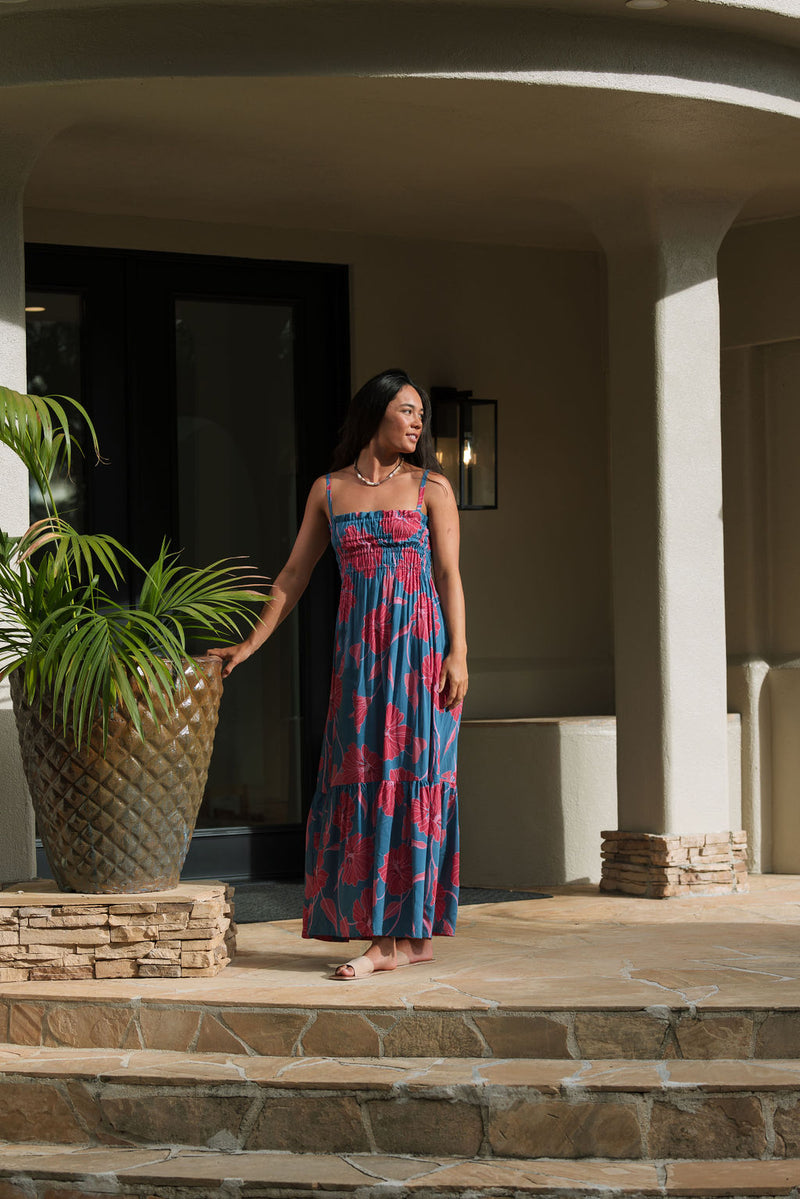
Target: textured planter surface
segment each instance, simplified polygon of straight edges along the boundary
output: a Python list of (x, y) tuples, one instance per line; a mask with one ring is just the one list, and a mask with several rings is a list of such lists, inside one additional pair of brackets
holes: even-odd
[(203, 674), (187, 669), (187, 689), (174, 715), (155, 724), (143, 702), (139, 704), (145, 736), (142, 741), (130, 722), (117, 715), (111, 718), (108, 744), (103, 751), (101, 731), (96, 726), (90, 744), (78, 750), (62, 733), (46, 698), (40, 715), (38, 702), (28, 706), (22, 695), (22, 683), (18, 673), (11, 675), (11, 687), (25, 773), (35, 810), (38, 828), (55, 880), (61, 889), (89, 893), (138, 893), (170, 889), (178, 883), (205, 787), (222, 691), (221, 664), (216, 657), (197, 658)]

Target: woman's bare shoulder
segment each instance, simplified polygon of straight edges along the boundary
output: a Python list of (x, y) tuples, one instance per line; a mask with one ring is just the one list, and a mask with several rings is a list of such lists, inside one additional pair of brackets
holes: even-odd
[(453, 488), (445, 475), (439, 472), (431, 471), (428, 476), (425, 495), (426, 503), (429, 506), (441, 503), (455, 503), (455, 497)]
[(319, 476), (313, 482), (308, 494), (308, 506), (318, 508), (324, 508), (327, 512), (327, 476)]

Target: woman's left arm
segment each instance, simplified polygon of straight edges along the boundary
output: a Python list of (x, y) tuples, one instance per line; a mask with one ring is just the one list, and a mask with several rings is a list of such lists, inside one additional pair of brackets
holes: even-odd
[(439, 595), (449, 643), (449, 653), (442, 663), (438, 691), (444, 693), (447, 707), (452, 708), (461, 703), (466, 695), (468, 686), (465, 602), (459, 567), (459, 553), (460, 537), (458, 509), (451, 486), (443, 475), (436, 474), (429, 477), (426, 493), (426, 504), (431, 539), (434, 579)]

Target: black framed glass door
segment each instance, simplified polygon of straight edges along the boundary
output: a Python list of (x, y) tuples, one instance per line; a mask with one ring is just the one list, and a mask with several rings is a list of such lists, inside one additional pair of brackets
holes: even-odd
[[(325, 470), (349, 391), (347, 271), (344, 267), (42, 246), (28, 246), (29, 389), (44, 393), (59, 391), (82, 399), (98, 429), (107, 466), (84, 465), (81, 475), (63, 484), (74, 489), (74, 519), (85, 527), (113, 532), (145, 561), (153, 559), (165, 535), (192, 565), (242, 553), (273, 578), (287, 557), (312, 479)], [(302, 869), (303, 822), (314, 782), (327, 701), (336, 582), (331, 556), (326, 554), (303, 601), (274, 638), (226, 686), (207, 790), (185, 871), (186, 877), (261, 878), (295, 875)]]
[[(231, 556), (248, 556), (258, 546), (259, 561), (271, 574), (288, 556), (298, 524), (296, 423), (293, 362), (294, 314), (292, 305), (178, 297), (175, 304), (177, 530), (186, 562), (207, 563)], [(298, 824), (303, 815), (301, 711), (299, 669), (299, 616), (295, 610), (253, 661), (225, 687), (225, 718), (219, 726), (204, 799), (198, 822), (199, 827)]]

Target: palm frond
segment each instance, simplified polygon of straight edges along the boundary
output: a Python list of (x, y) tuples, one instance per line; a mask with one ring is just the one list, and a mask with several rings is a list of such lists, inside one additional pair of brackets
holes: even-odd
[(18, 545), (19, 545), (20, 538), (12, 536), (0, 529), (0, 563), (8, 565), (16, 555)]
[[(74, 598), (69, 604), (48, 614), (32, 637), (26, 657), (25, 691), (30, 703), (49, 693), (56, 711), (60, 711), (63, 730), (69, 729), (78, 747), (90, 738), (93, 725), (99, 719), (105, 745), (111, 712), (118, 708), (131, 720), (138, 733), (142, 735), (140, 700), (156, 721), (174, 712), (184, 686), (184, 670), (188, 660), (182, 638), (157, 618), (113, 603), (105, 596), (106, 608), (99, 610)], [(94, 599), (87, 588), (87, 601)]]
[(54, 472), (62, 462), (70, 470), (73, 448), (80, 450), (80, 444), (72, 437), (65, 403), (80, 414), (84, 421), (94, 450), (99, 460), (99, 450), (96, 433), (86, 411), (80, 403), (68, 397), (42, 397), (24, 394), (7, 387), (0, 387), (0, 441), (13, 450), (27, 468), (45, 498), (50, 510), (56, 511), (50, 484)]
[(124, 573), (120, 558), (134, 565), (140, 572), (144, 569), (136, 557), (116, 539), (107, 534), (92, 534), (80, 533), (56, 514), (38, 520), (28, 529), (19, 542), (17, 556), (19, 562), (24, 562), (46, 547), (50, 547), (54, 572), (65, 571), (69, 580), (80, 582), (84, 576), (89, 578), (104, 571), (114, 586), (122, 579)]
[[(17, 454), (46, 498), (49, 514), (16, 539), (0, 531), (0, 673), (22, 670), (24, 692), (29, 703), (49, 696), (65, 731), (81, 747), (99, 725), (105, 745), (114, 711), (125, 713), (141, 736), (143, 711), (158, 722), (175, 709), (184, 688), (186, 665), (198, 666), (186, 651), (191, 635), (233, 642), (241, 637), (241, 626), (256, 623), (253, 605), (265, 602), (265, 579), (240, 559), (223, 559), (201, 569), (183, 567), (165, 540), (149, 570), (113, 536), (81, 533), (58, 515), (49, 484), (57, 467), (70, 466), (73, 449), (81, 449), (69, 430), (69, 410), (81, 414), (99, 461), (96, 433), (82, 405), (66, 397), (36, 397), (0, 387), (0, 440)], [(138, 604), (128, 608), (115, 599), (116, 587), (130, 571), (142, 581)]]
[(181, 627), (187, 637), (196, 635), (238, 640), (241, 635), (240, 621), (243, 617), (252, 626), (254, 619), (251, 605), (267, 600), (265, 586), (268, 580), (247, 563), (235, 558), (221, 559), (203, 568), (182, 568), (178, 562), (179, 555), (171, 553), (165, 541), (157, 559), (148, 571), (139, 600), (139, 607), (162, 620)]

